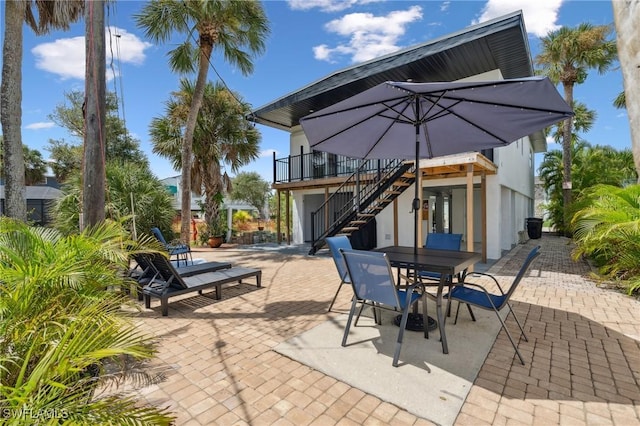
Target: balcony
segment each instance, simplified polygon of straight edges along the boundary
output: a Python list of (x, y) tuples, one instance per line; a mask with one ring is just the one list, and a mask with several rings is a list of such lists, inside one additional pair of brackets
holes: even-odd
[(311, 153), (303, 153), (301, 149), (301, 155), (291, 155), (287, 157), (276, 159), (274, 154), (273, 161), (274, 161), (273, 178), (274, 186), (288, 186), (287, 184), (308, 182), (316, 180), (336, 178), (340, 181), (354, 173), (362, 163), (364, 168), (360, 171), (369, 172), (376, 172), (380, 166), (380, 160), (361, 160), (339, 155), (316, 151)]
[[(273, 187), (281, 189), (340, 185), (348, 177), (355, 172), (362, 162), (361, 173), (376, 173), (380, 170), (381, 160), (374, 159), (370, 160), (361, 160), (339, 155), (322, 152), (302, 153), (302, 147), (300, 155), (292, 155), (278, 159), (273, 155)], [(484, 159), (479, 170), (489, 167), (485, 163), (490, 164), (493, 159), (493, 149), (488, 149), (472, 154), (473, 159), (465, 158), (460, 160), (461, 155), (439, 157), (445, 162), (450, 157), (456, 162), (463, 164), (476, 162), (478, 157)], [(427, 167), (423, 171), (426, 177), (436, 178), (446, 176), (453, 177), (452, 171), (448, 169), (444, 172)], [(459, 173), (466, 173), (466, 167), (463, 171)]]

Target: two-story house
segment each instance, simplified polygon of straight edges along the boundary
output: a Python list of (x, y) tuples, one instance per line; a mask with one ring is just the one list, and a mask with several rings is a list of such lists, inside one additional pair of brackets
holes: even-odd
[[(363, 161), (311, 150), (299, 122), (301, 118), (385, 81), (477, 81), (528, 77), (534, 74), (522, 12), (515, 12), (418, 45), (335, 72), (253, 111), (252, 119), (258, 123), (290, 132), (290, 155), (285, 158), (274, 158), (274, 187), (281, 202), (293, 201), (291, 217), (286, 217), (293, 232), (287, 236), (292, 243), (310, 243), (311, 254), (322, 247), (327, 236), (347, 233), (362, 246), (412, 245), (415, 231), (422, 242), (427, 232), (462, 233), (465, 248), (482, 252), (484, 259), (499, 259), (502, 253), (517, 244), (525, 227), (525, 219), (534, 212), (534, 153), (546, 151), (546, 142), (542, 132), (521, 139), (506, 147), (422, 160), (419, 164), (420, 174), (408, 173), (407, 162), (371, 160)], [(415, 230), (411, 208), (415, 184), (422, 188), (422, 224)]]

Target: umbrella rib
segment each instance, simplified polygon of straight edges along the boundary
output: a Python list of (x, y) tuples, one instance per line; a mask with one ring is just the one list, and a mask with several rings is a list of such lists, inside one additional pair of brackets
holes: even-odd
[[(385, 103), (373, 102), (355, 107), (348, 108), (319, 115), (309, 119), (312, 120), (346, 112), (371, 106), (381, 105), (386, 109), (395, 112), (394, 107), (402, 103), (402, 98), (394, 98), (389, 101), (399, 101), (394, 105), (388, 105)], [(366, 117), (341, 130), (326, 137), (310, 145), (312, 147), (322, 143), (349, 130), (354, 127), (359, 125), (377, 116), (380, 116), (391, 119), (391, 124), (395, 118), (386, 116), (381, 113), (377, 113)], [(385, 134), (388, 132), (389, 128), (383, 133)], [(398, 112), (398, 114), (403, 115), (403, 112)]]

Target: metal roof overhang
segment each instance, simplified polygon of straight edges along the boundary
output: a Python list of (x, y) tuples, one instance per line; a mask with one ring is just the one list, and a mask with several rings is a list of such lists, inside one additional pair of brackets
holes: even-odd
[(527, 35), (521, 11), (469, 27), (461, 31), (351, 67), (336, 72), (276, 100), (253, 111), (249, 119), (267, 126), (289, 131), (299, 124), (300, 118), (361, 92), (385, 81), (404, 81), (411, 80), (417, 82), (444, 81), (454, 81), (498, 69), (505, 79), (533, 76), (533, 70)]

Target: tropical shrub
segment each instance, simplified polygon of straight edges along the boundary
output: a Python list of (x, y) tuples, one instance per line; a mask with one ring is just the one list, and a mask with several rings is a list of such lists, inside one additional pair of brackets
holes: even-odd
[[(107, 184), (107, 198), (105, 206), (105, 216), (109, 219), (124, 222), (133, 235), (149, 234), (151, 227), (159, 227), (166, 239), (173, 239), (172, 221), (175, 216), (171, 196), (162, 184), (145, 165), (128, 162), (112, 162), (107, 164), (106, 172)], [(74, 174), (62, 188), (63, 196), (55, 202), (52, 210), (53, 216), (53, 226), (64, 233), (78, 232), (79, 228), (81, 183), (81, 178), (79, 174)]]
[(574, 231), (574, 238), (577, 245), (573, 255), (577, 257), (585, 255), (593, 259), (599, 268), (601, 273), (612, 279), (620, 280), (630, 295), (640, 289), (640, 222), (640, 185), (635, 184), (622, 188), (609, 185), (598, 185), (585, 192), (579, 203), (581, 208), (574, 216), (572, 223)]
[[(627, 149), (619, 151), (607, 146), (592, 146), (583, 140), (577, 140), (572, 146), (572, 196), (574, 200), (578, 200), (582, 197), (582, 193), (599, 184), (619, 186), (638, 181), (631, 151)], [(561, 233), (571, 233), (571, 218), (580, 207), (572, 205), (565, 211), (562, 186), (563, 178), (563, 169), (562, 150), (553, 150), (546, 153), (540, 167), (540, 176), (549, 200), (545, 206), (554, 227)]]
[(153, 342), (139, 331), (121, 307), (131, 302), (124, 293), (117, 289), (127, 284), (123, 271), (128, 265), (128, 254), (124, 247), (136, 245), (124, 238), (125, 232), (119, 224), (105, 224), (79, 234), (65, 235), (53, 229), (34, 227), (7, 219), (0, 219), (0, 408), (4, 424), (126, 424), (146, 425), (169, 424), (173, 418), (165, 411), (148, 405), (117, 391), (111, 386), (131, 378), (151, 383), (153, 379), (140, 368), (140, 364), (154, 355)]
[(251, 222), (253, 218), (251, 214), (244, 210), (239, 210), (234, 213), (232, 218), (233, 228), (239, 231), (247, 231), (251, 229)]

